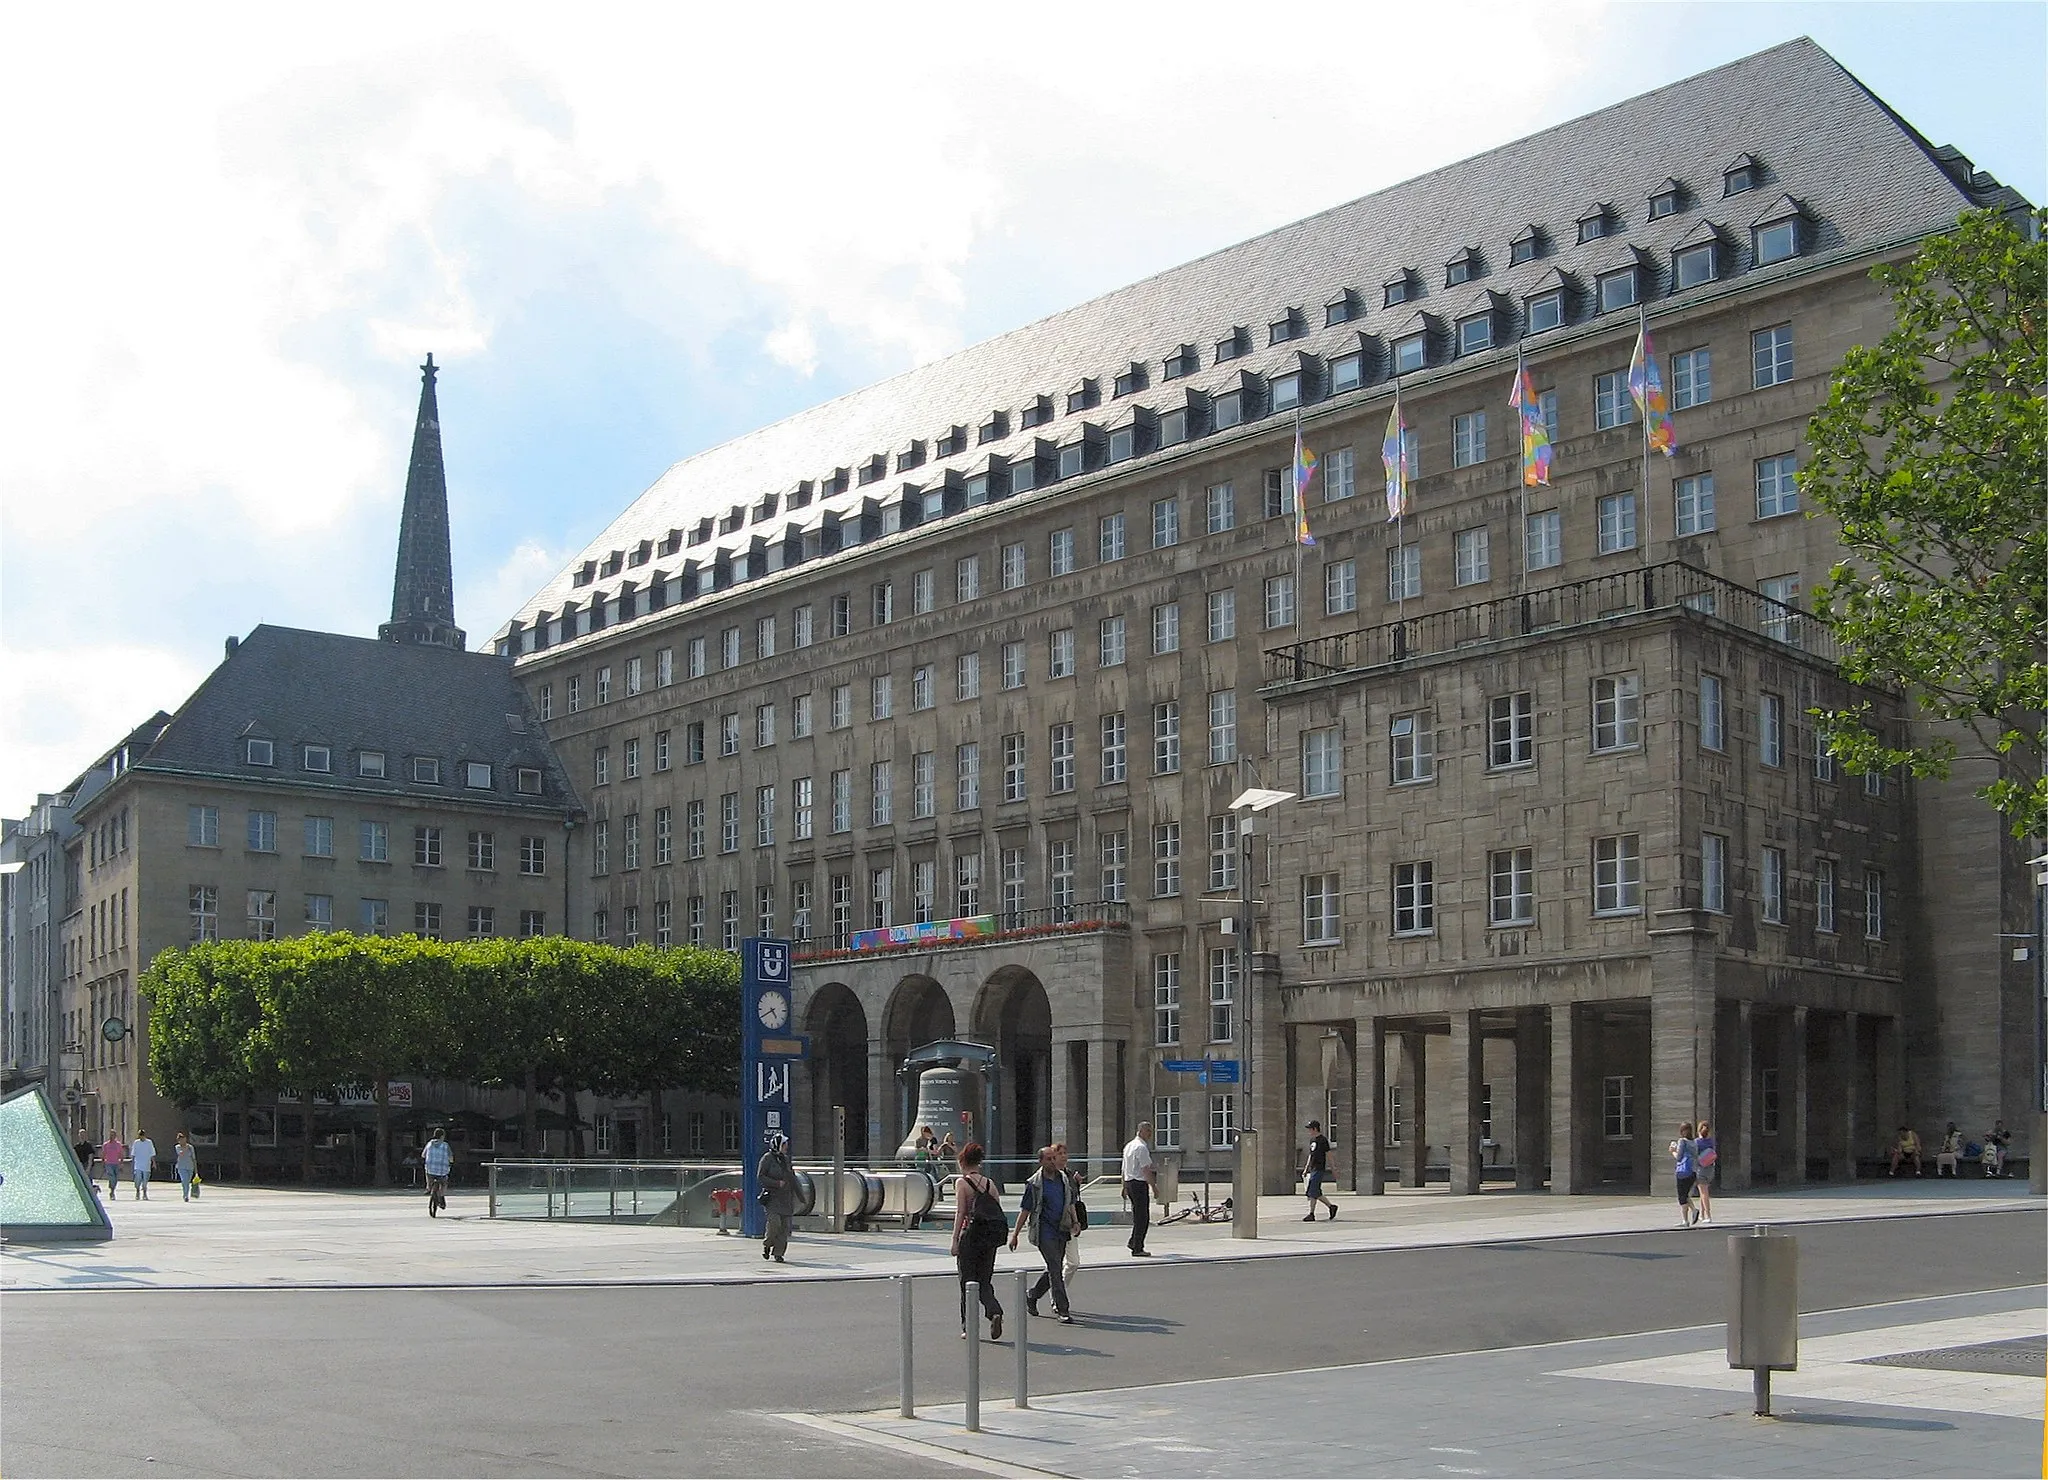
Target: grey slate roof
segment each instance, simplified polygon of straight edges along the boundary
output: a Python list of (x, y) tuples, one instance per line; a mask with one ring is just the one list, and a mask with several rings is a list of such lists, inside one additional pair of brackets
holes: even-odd
[[(1274, 373), (1304, 351), (1325, 356), (1358, 347), (1360, 330), (1385, 340), (1424, 311), (1449, 318), (1481, 288), (1497, 291), (1518, 311), (1507, 335), (1520, 335), (1520, 300), (1540, 280), (1561, 271), (1581, 289), (1633, 248), (1654, 271), (1645, 294), (1653, 308), (1668, 291), (1671, 247), (1709, 220), (1721, 228), (1737, 273), (1750, 269), (1748, 226), (1786, 194), (1806, 210), (1809, 258), (1938, 231), (1973, 201), (1926, 142), (1812, 41), (1802, 38), (1577, 119), (1209, 255), (684, 459), (673, 466), (515, 614), (521, 625), (619, 588), (617, 579), (577, 582), (578, 569), (777, 494), (902, 451), (914, 441), (934, 442), (956, 424), (970, 428), (966, 452), (920, 465), (908, 480), (929, 486), (942, 470), (985, 468), (989, 454), (1015, 455), (1038, 438), (1071, 441), (1084, 421), (1113, 426), (1133, 407), (1183, 404), (1188, 387), (1216, 392), (1247, 372)], [(790, 522), (815, 525), (827, 509), (853, 514), (865, 498), (894, 495), (905, 479), (895, 476), (764, 520), (624, 575), (644, 589), (658, 570), (672, 577), (686, 557), (708, 566), (719, 547), (741, 552), (755, 535), (779, 541)], [(1064, 413), (1065, 393), (1086, 377), (1108, 386), (1134, 360), (1152, 369), (1150, 389), (1025, 430), (1015, 412), (1044, 394)], [(1753, 191), (1723, 199), (1722, 170), (1744, 153), (1759, 160), (1762, 177)], [(1472, 245), (1491, 269), (1473, 283), (1445, 289), (1445, 264)], [(1201, 348), (1204, 368), (1186, 379), (1164, 380), (1159, 363), (1185, 341)], [(1508, 244), (1534, 223), (1553, 245), (1545, 256), (1509, 267)], [(1266, 326), (1296, 307), (1308, 311), (1308, 336), (1268, 348)], [(1596, 203), (1612, 205), (1615, 234), (1579, 245), (1576, 222)], [(1362, 320), (1324, 328), (1322, 306), (1349, 288), (1360, 290)], [(1214, 365), (1213, 346), (1239, 325), (1252, 330), (1249, 356)], [(1649, 223), (1648, 200), (1674, 179), (1685, 185), (1682, 210)], [(979, 446), (971, 432), (998, 409), (1011, 413), (1008, 437)], [(1417, 291), (1396, 308), (1382, 308), (1382, 285), (1408, 271)], [(1583, 295), (1574, 322), (1593, 312)]]
[[(417, 646), (261, 624), (236, 647), (181, 707), (135, 766), (139, 769), (345, 789), (356, 792), (561, 813), (577, 807), (575, 795), (508, 663), (492, 656), (431, 645)], [(331, 747), (332, 773), (308, 773), (302, 768), (300, 746), (309, 743)], [(246, 759), (243, 737), (269, 738), (275, 743), (276, 766), (251, 765)], [(387, 777), (381, 780), (356, 775), (355, 755), (365, 749), (385, 752)], [(439, 757), (443, 781), (436, 786), (412, 781), (411, 756)], [(462, 767), (473, 760), (494, 766), (490, 792), (467, 788)], [(542, 794), (521, 796), (515, 789), (518, 766), (542, 771)]]

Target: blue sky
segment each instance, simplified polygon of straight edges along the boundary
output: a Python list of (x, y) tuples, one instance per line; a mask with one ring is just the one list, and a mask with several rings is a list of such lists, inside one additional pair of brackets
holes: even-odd
[(0, 73), (0, 136), (15, 227), (0, 240), (9, 349), (0, 373), (0, 664), (10, 701), (0, 715), (0, 810), (13, 812), (68, 779), (142, 716), (178, 703), (219, 659), (223, 639), (265, 622), (371, 634), (384, 615), (421, 357), (439, 361), (460, 617), (477, 643), (675, 460), (794, 411), (1199, 254), (1801, 33), (1812, 36), (1935, 143), (1950, 143), (2037, 202), (2048, 197), (2048, 7), (2041, 4), (1566, 4), (1462, 7), (1451, 38), (1440, 15), (1283, 0), (1257, 8), (1193, 0), (1171, 6), (895, 7), (761, 6), (740, 17), (678, 7), (432, 6), (359, 6), (328, 16), (251, 6), (127, 15), (118, 29), (55, 8), (15, 19)]

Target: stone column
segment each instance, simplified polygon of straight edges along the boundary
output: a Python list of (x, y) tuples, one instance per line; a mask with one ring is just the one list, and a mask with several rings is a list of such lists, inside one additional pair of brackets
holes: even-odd
[(1449, 1137), (1450, 1190), (1455, 1194), (1473, 1195), (1481, 1192), (1482, 1168), (1481, 1123), (1483, 1067), (1483, 1044), (1479, 1011), (1461, 1008), (1450, 1013), (1449, 1098), (1451, 1123)]
[(1087, 1044), (1087, 1133), (1090, 1156), (1100, 1158), (1115, 1155), (1121, 1144), (1118, 1139), (1122, 1090), (1119, 1069), (1119, 1042), (1109, 1039), (1092, 1037)]
[(1840, 1098), (1836, 1119), (1841, 1158), (1839, 1169), (1834, 1165), (1831, 1151), (1831, 1176), (1833, 1180), (1852, 1181), (1858, 1178), (1859, 1120), (1864, 1074), (1861, 1053), (1860, 1015), (1853, 1011), (1841, 1015), (1834, 1040), (1839, 1049), (1835, 1082)]
[[(1086, 1126), (1079, 1112), (1079, 1101), (1085, 1094), (1085, 1062), (1086, 1046), (1073, 1040), (1055, 1040), (1051, 1049), (1051, 1091), (1050, 1106), (1051, 1139), (1068, 1143), (1070, 1157), (1077, 1159), (1089, 1154), (1085, 1141)], [(1082, 1056), (1077, 1075), (1076, 1051)]]
[(1656, 911), (1651, 924), (1650, 1059), (1650, 1115), (1653, 1186), (1670, 1166), (1662, 1151), (1682, 1123), (1714, 1118), (1713, 1071), (1715, 1060), (1715, 987), (1714, 928), (1711, 917), (1702, 911), (1681, 908)]
[(1251, 1057), (1240, 1072), (1250, 1075), (1249, 1083), (1241, 1082), (1236, 1090), (1239, 1124), (1261, 1132), (1258, 1142), (1259, 1190), (1265, 1195), (1285, 1195), (1294, 1191), (1293, 1133), (1289, 1124), (1295, 1086), (1294, 1034), (1283, 1021), (1278, 957), (1264, 951), (1253, 955), (1247, 980)]
[(898, 1124), (902, 1113), (899, 1107), (900, 1090), (895, 1073), (897, 1066), (879, 1038), (868, 1042), (868, 1067), (870, 1135), (871, 1156), (878, 1161), (890, 1159), (909, 1134), (909, 1128)]
[(1806, 1181), (1809, 1150), (1809, 1124), (1808, 1109), (1810, 1073), (1807, 1050), (1808, 1008), (1795, 1006), (1782, 1020), (1779, 1053), (1780, 1132), (1778, 1186), (1802, 1184)]
[(1544, 1016), (1542, 1008), (1525, 1008), (1517, 1011), (1515, 1033), (1515, 1142), (1513, 1147), (1516, 1190), (1540, 1190), (1544, 1184), (1548, 1148), (1546, 1078), (1547, 1048), (1544, 1031)]
[(1721, 1086), (1717, 1096), (1716, 1137), (1719, 1150), (1719, 1189), (1726, 1191), (1748, 1191), (1754, 1184), (1757, 1114), (1753, 1041), (1753, 1003), (1740, 1000), (1722, 1012), (1730, 1033), (1721, 1060)]
[(1384, 1156), (1385, 1128), (1385, 1036), (1382, 1020), (1374, 1015), (1355, 1020), (1353, 1039), (1353, 1079), (1351, 1143), (1352, 1149), (1352, 1184), (1355, 1194), (1383, 1195), (1384, 1185), (1381, 1173)]
[(1586, 1132), (1580, 1116), (1586, 1112), (1578, 1092), (1578, 1061), (1579, 1013), (1575, 1003), (1559, 1002), (1550, 1007), (1549, 1120), (1550, 1192), (1566, 1194), (1582, 1192), (1588, 1184), (1591, 1169), (1582, 1150)]
[(1427, 1116), (1426, 1034), (1418, 1030), (1404, 1030), (1399, 1034), (1405, 1119), (1400, 1150), (1400, 1182), (1403, 1187), (1418, 1188), (1422, 1186), (1427, 1157)]

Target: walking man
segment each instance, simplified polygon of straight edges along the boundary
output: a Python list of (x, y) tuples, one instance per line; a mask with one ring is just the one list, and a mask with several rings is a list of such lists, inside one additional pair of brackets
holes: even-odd
[(1318, 1204), (1328, 1207), (1330, 1220), (1334, 1220), (1337, 1214), (1337, 1205), (1323, 1193), (1323, 1187), (1328, 1175), (1328, 1162), (1331, 1144), (1323, 1132), (1320, 1121), (1311, 1119), (1306, 1126), (1310, 1133), (1304, 1168), (1308, 1212), (1303, 1221), (1315, 1222)]
[(1148, 1121), (1138, 1125), (1135, 1135), (1123, 1149), (1121, 1168), (1124, 1194), (1132, 1210), (1132, 1232), (1129, 1244), (1130, 1254), (1135, 1257), (1150, 1257), (1144, 1246), (1149, 1229), (1151, 1199), (1156, 1176), (1150, 1141), (1152, 1126)]
[(153, 1143), (144, 1131), (138, 1130), (137, 1139), (129, 1145), (132, 1177), (136, 1195), (146, 1201), (149, 1196), (148, 1190), (156, 1151)]
[(118, 1185), (127, 1157), (127, 1148), (116, 1133), (110, 1132), (100, 1151), (101, 1162), (108, 1181), (108, 1201), (113, 1200), (118, 1190)]
[(1063, 1269), (1066, 1247), (1077, 1229), (1076, 1200), (1071, 1174), (1060, 1169), (1053, 1147), (1040, 1149), (1038, 1168), (1026, 1182), (1017, 1219), (1008, 1243), (1013, 1252), (1018, 1246), (1019, 1235), (1028, 1233), (1046, 1268), (1026, 1296), (1026, 1306), (1033, 1316), (1038, 1315), (1038, 1301), (1050, 1290), (1057, 1319), (1063, 1323), (1073, 1323)]
[(448, 1179), (452, 1171), (453, 1150), (445, 1138), (443, 1127), (435, 1126), (422, 1152), (422, 1164), (426, 1180), (429, 1217), (437, 1217), (440, 1210), (446, 1206), (446, 1194)]
[(1081, 1183), (1079, 1175), (1070, 1171), (1068, 1149), (1065, 1142), (1054, 1142), (1052, 1147), (1057, 1167), (1067, 1177), (1073, 1194), (1076, 1214), (1076, 1225), (1066, 1242), (1063, 1266), (1063, 1276), (1070, 1295), (1081, 1263), (1079, 1235), (1085, 1231), (1085, 1205), (1081, 1199)]
[(757, 1170), (761, 1201), (766, 1217), (762, 1251), (764, 1259), (784, 1263), (796, 1202), (796, 1181), (785, 1138), (778, 1133), (771, 1133), (768, 1139), (768, 1148), (761, 1158)]

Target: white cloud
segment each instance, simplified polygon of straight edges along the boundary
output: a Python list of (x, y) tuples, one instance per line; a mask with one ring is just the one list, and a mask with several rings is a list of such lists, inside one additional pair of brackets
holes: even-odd
[(763, 347), (773, 360), (808, 377), (815, 373), (818, 363), (818, 346), (809, 324), (801, 318), (784, 323), (764, 338)]
[(218, 648), (208, 663), (185, 653), (140, 644), (85, 644), (28, 649), (10, 646), (0, 652), (0, 685), (11, 698), (0, 719), (0, 777), (6, 778), (10, 792), (0, 803), (11, 814), (37, 794), (63, 788), (126, 733), (160, 709), (174, 712), (221, 656)]

